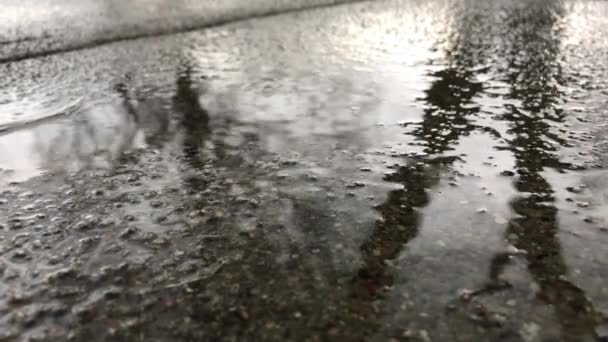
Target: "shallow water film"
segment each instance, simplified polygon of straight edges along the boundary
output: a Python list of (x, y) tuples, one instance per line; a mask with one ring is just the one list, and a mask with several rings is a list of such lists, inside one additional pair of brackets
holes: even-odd
[(608, 2), (531, 0), (237, 1), (0, 0), (0, 219), (0, 341), (524, 341), (608, 342)]

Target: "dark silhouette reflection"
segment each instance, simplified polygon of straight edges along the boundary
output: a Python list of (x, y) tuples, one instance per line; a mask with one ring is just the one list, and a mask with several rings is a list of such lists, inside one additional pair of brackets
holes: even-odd
[[(511, 202), (511, 207), (518, 217), (510, 220), (506, 233), (511, 244), (525, 253), (529, 271), (540, 288), (538, 299), (552, 305), (562, 328), (562, 341), (584, 341), (594, 335), (594, 329), (598, 317), (592, 305), (582, 290), (566, 280), (567, 270), (558, 237), (557, 208), (553, 205), (554, 193), (551, 186), (541, 173), (546, 166), (560, 170), (569, 166), (560, 162), (554, 147), (545, 141), (550, 140), (559, 140), (549, 132), (551, 121), (561, 121), (561, 114), (557, 106), (559, 99), (560, 70), (557, 60), (559, 41), (557, 22), (563, 11), (560, 2), (530, 2), (510, 13), (509, 28), (510, 49), (505, 52), (508, 63), (507, 82), (512, 86), (508, 98), (520, 102), (519, 106), (508, 106), (504, 119), (511, 122), (510, 133), (515, 136), (507, 142), (507, 148), (514, 153), (516, 169), (519, 176), (514, 185), (521, 194)], [(492, 261), (490, 273), (491, 282), (489, 288), (500, 284), (499, 278), (510, 259), (509, 254), (497, 254)]]
[(364, 267), (359, 270), (358, 276), (363, 286), (363, 292), (358, 294), (365, 296), (369, 295), (374, 296), (382, 288), (393, 284), (393, 276), (387, 269), (386, 261), (396, 259), (402, 250), (404, 245), (417, 236), (422, 215), (417, 211), (429, 204), (427, 189), (436, 186), (441, 178), (441, 170), (453, 162), (454, 158), (438, 158), (429, 159), (412, 159), (412, 166), (400, 167), (397, 172), (386, 177), (386, 181), (403, 184), (404, 188), (390, 192), (386, 201), (376, 208), (380, 213), (382, 218), (377, 222), (371, 235), (361, 246), (363, 257)]
[[(480, 109), (475, 103), (475, 97), (481, 93), (483, 87), (481, 82), (476, 81), (476, 75), (483, 70), (476, 69), (483, 55), (482, 43), (487, 40), (486, 33), (479, 24), (482, 20), (471, 20), (470, 16), (476, 15), (473, 10), (466, 15), (459, 18), (461, 26), (457, 28), (458, 34), (452, 36), (452, 46), (446, 53), (446, 60), (438, 61), (446, 66), (441, 70), (430, 73), (435, 79), (425, 92), (425, 96), (419, 100), (425, 104), (422, 122), (415, 125), (411, 133), (421, 145), (425, 146), (424, 152), (429, 155), (413, 157), (406, 162), (410, 165), (400, 167), (394, 174), (384, 177), (386, 181), (402, 184), (404, 188), (390, 192), (386, 201), (377, 207), (382, 217), (375, 226), (371, 235), (361, 247), (364, 262), (364, 266), (359, 272), (360, 283), (363, 287), (363, 294), (375, 296), (378, 290), (393, 285), (393, 277), (387, 269), (386, 261), (396, 259), (406, 244), (417, 236), (422, 218), (419, 210), (429, 204), (428, 190), (438, 184), (444, 171), (449, 168), (459, 157), (446, 155), (461, 137), (481, 128), (473, 123), (473, 117), (479, 113)], [(432, 60), (431, 64), (438, 63)]]
[[(183, 138), (182, 145), (184, 162), (191, 168), (189, 173), (184, 178), (185, 185), (188, 191), (193, 194), (200, 193), (209, 187), (209, 177), (204, 177), (201, 173), (206, 163), (203, 154), (206, 142), (210, 139), (211, 133), (209, 123), (209, 115), (207, 111), (201, 104), (199, 100), (200, 95), (199, 91), (200, 87), (196, 85), (193, 79), (194, 75), (192, 68), (188, 63), (179, 69), (176, 79), (176, 90), (172, 100), (173, 104), (173, 109), (178, 120), (180, 129), (183, 133)], [(202, 197), (199, 201), (195, 201), (192, 205), (191, 210), (200, 210), (206, 206), (206, 199)]]
[(202, 159), (200, 155), (201, 150), (205, 142), (209, 135), (209, 116), (207, 111), (200, 105), (199, 98), (200, 95), (193, 85), (193, 75), (191, 67), (187, 66), (179, 70), (176, 80), (176, 92), (173, 98), (173, 107), (178, 116), (185, 135), (183, 144), (185, 160), (194, 168), (199, 170), (202, 166)]
[(482, 83), (472, 81), (474, 74), (463, 65), (455, 65), (434, 73), (431, 75), (437, 78), (426, 92), (426, 97), (422, 100), (429, 105), (424, 112), (424, 121), (415, 129), (413, 134), (426, 146), (425, 152), (432, 154), (440, 154), (453, 149), (452, 145), (456, 143), (461, 136), (467, 135), (476, 128), (471, 122), (469, 116), (479, 113), (479, 107), (473, 104), (473, 99), (482, 89)]

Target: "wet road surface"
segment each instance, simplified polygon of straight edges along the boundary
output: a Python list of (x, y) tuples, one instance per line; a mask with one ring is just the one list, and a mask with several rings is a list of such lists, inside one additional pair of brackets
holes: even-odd
[(0, 89), (0, 341), (92, 341), (608, 341), (608, 152), (608, 3), (583, 1), (393, 1), (346, 4), (235, 22), (200, 30), (110, 43), (85, 48), (88, 36), (54, 54), (38, 39), (26, 41), (31, 58), (4, 59)]

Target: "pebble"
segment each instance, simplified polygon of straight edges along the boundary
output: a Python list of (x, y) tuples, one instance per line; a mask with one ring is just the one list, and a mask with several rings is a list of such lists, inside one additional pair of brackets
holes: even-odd
[(510, 245), (506, 248), (506, 252), (509, 254), (516, 255), (527, 254), (525, 250), (521, 250), (512, 245)]
[(170, 243), (168, 239), (163, 237), (159, 237), (150, 242), (153, 245), (159, 247), (167, 246)]
[(132, 222), (137, 221), (137, 218), (135, 216), (131, 215), (126, 215), (124, 218), (125, 221)]
[(119, 234), (120, 239), (121, 238), (127, 238), (139, 232), (140, 231), (138, 228), (134, 227), (129, 227), (125, 229)]
[(348, 188), (358, 188), (363, 187), (366, 185), (362, 182), (356, 181), (357, 182), (353, 182), (353, 183), (346, 186)]
[(92, 222), (88, 221), (80, 221), (76, 223), (73, 228), (77, 230), (83, 231), (84, 230), (88, 230), (93, 228), (93, 226)]
[(237, 313), (238, 317), (242, 320), (245, 321), (249, 320), (250, 316), (245, 307), (242, 306), (238, 308)]
[(458, 294), (460, 299), (465, 302), (470, 300), (473, 294), (473, 291), (468, 289), (461, 289)]
[(583, 188), (579, 186), (580, 187), (567, 187), (566, 190), (570, 192), (575, 193), (577, 194), (582, 192), (583, 190)]
[(46, 278), (47, 282), (52, 282), (58, 280), (76, 276), (77, 273), (75, 269), (71, 268), (65, 268), (56, 271), (52, 273), (48, 274)]
[(25, 250), (21, 249), (17, 249), (13, 254), (13, 258), (20, 259), (25, 259), (28, 255), (28, 254)]
[(150, 203), (151, 207), (155, 208), (159, 208), (163, 206), (165, 204), (161, 201), (153, 201)]
[(496, 215), (495, 218), (495, 223), (503, 225), (504, 224), (508, 223), (508, 220), (503, 217), (499, 215)]

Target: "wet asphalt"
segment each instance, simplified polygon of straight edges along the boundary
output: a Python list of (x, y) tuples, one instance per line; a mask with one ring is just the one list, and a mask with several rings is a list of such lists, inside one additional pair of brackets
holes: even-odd
[(608, 3), (584, 1), (371, 1), (325, 6), (333, 1), (260, 1), (256, 4), (142, 1), (135, 6), (116, 1), (29, 1), (7, 2), (0, 27), (0, 102), (0, 341), (608, 341), (608, 333), (608, 111)]

